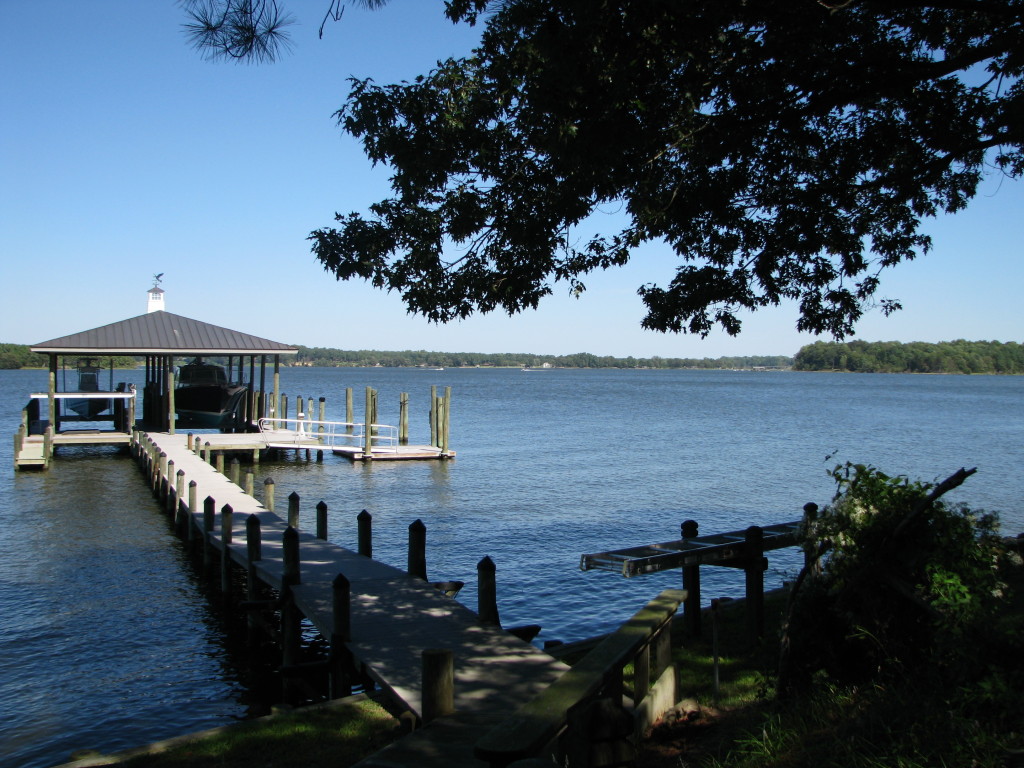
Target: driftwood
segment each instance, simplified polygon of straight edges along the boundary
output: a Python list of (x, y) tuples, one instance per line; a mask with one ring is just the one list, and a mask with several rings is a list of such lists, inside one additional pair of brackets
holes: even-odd
[[(806, 561), (795, 581), (788, 600), (787, 615), (783, 625), (780, 643), (780, 656), (778, 690), (785, 695), (792, 690), (794, 681), (794, 667), (790, 629), (799, 593), (808, 578), (820, 572), (820, 560), (833, 546), (831, 541), (817, 542), (814, 556)], [(896, 544), (908, 526), (945, 494), (959, 486), (969, 477), (977, 472), (976, 468), (969, 469), (961, 468), (936, 486), (908, 512), (872, 554), (872, 559), (885, 563), (891, 555), (890, 551)], [(896, 593), (907, 599), (917, 607), (933, 614), (934, 610), (917, 595), (910, 586), (892, 574), (882, 572), (881, 577)], [(838, 602), (846, 595), (860, 587), (869, 575), (866, 568), (860, 578), (849, 581), (835, 598)], [(877, 570), (873, 576), (880, 576)]]

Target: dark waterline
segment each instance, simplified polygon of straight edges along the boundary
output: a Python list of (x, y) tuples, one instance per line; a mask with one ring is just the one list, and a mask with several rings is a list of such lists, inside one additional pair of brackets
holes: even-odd
[[(274, 477), (279, 498), (295, 491), (302, 496), (302, 527), (313, 527), (313, 506), (322, 499), (328, 504), (331, 540), (354, 548), (357, 515), (364, 507), (374, 515), (375, 556), (394, 565), (404, 564), (408, 525), (418, 517), (427, 525), (429, 578), (466, 580), (460, 601), (475, 607), (475, 563), (488, 554), (498, 566), (499, 602), (504, 624), (542, 623), (541, 641), (578, 639), (615, 626), (658, 590), (678, 584), (678, 572), (629, 580), (576, 569), (582, 553), (675, 539), (683, 519), (694, 518), (707, 533), (797, 518), (805, 501), (827, 502), (833, 490), (825, 471), (837, 461), (854, 460), (926, 480), (944, 477), (963, 465), (980, 469), (955, 498), (1002, 512), (1006, 531), (1024, 530), (1019, 462), (1024, 428), (1020, 414), (1024, 377), (892, 376), (668, 371), (588, 371), (287, 369), (281, 377), (287, 394), (327, 398), (328, 419), (344, 419), (344, 387), (354, 387), (358, 414), (367, 383), (380, 391), (381, 422), (397, 423), (398, 392), (410, 392), (412, 442), (426, 442), (429, 386), (453, 386), (452, 444), (459, 458), (447, 463), (353, 465), (330, 456), (321, 465), (292, 456), (260, 466), (258, 478)], [(0, 570), (0, 759), (4, 764), (40, 768), (66, 759), (73, 748), (121, 749), (247, 716), (260, 696), (243, 677), (244, 653), (225, 630), (211, 600), (131, 463), (105, 450), (84, 450), (61, 458), (48, 473), (6, 473), (0, 481), (0, 532), (6, 545)], [(46, 387), (44, 371), (0, 371), (0, 394), (11, 410), (0, 415), (0, 461), (11, 467), (10, 438), (28, 392)], [(707, 571), (705, 598), (741, 592), (735, 574)], [(773, 555), (769, 587), (794, 573), (796, 553)]]

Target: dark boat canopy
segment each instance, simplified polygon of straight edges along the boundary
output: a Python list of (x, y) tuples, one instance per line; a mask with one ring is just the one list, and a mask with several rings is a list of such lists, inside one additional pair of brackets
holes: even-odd
[(37, 353), (80, 355), (92, 354), (117, 355), (296, 355), (297, 348), (181, 316), (160, 310), (86, 331), (38, 343), (29, 348)]

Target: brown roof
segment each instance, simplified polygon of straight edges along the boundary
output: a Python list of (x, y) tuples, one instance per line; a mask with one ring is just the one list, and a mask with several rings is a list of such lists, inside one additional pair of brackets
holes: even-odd
[(122, 321), (32, 345), (31, 350), (38, 353), (135, 355), (152, 354), (210, 355), (215, 354), (297, 354), (295, 347), (242, 333), (163, 311), (155, 311)]

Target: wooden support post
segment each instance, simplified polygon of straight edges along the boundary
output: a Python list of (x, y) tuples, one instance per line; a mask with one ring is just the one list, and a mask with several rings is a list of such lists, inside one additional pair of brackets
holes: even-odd
[(745, 537), (745, 545), (746, 606), (749, 631), (752, 639), (759, 640), (764, 636), (764, 577), (765, 563), (763, 553), (763, 529), (757, 526), (752, 526), (747, 529)]
[(428, 723), (439, 717), (454, 713), (454, 663), (452, 651), (447, 649), (427, 649), (422, 651), (423, 674), (422, 679), (422, 721)]
[(330, 698), (341, 698), (352, 694), (351, 670), (353, 666), (351, 656), (346, 644), (351, 638), (351, 608), (350, 581), (340, 572), (332, 582), (333, 624), (330, 640)]
[[(288, 396), (282, 392), (280, 400), (280, 419), (286, 421), (288, 417)], [(286, 423), (282, 423), (278, 426), (283, 429), (287, 429)]]
[(230, 546), (233, 540), (233, 509), (229, 504), (225, 504), (221, 509), (221, 543), (222, 547), (221, 556), (221, 589), (226, 596), (230, 590), (230, 571), (231, 561)]
[(501, 627), (497, 603), (496, 586), (496, 566), (489, 556), (485, 556), (477, 565), (478, 577), (478, 616), (481, 624)]
[(328, 507), (322, 499), (316, 506), (316, 538), (326, 541), (328, 537), (327, 530), (327, 526), (328, 522), (327, 517)]
[(212, 465), (213, 463), (213, 451), (211, 443), (207, 440), (204, 444), (204, 453), (203, 458), (205, 462)]
[(408, 417), (409, 397), (408, 393), (402, 392), (400, 395), (399, 436), (399, 443), (402, 445), (407, 445), (409, 441), (408, 428)]
[(299, 519), (300, 497), (298, 493), (293, 491), (288, 497), (288, 525), (295, 529), (299, 529)]
[(275, 509), (275, 481), (269, 477), (264, 480), (264, 499), (263, 503), (265, 508), (269, 511), (273, 512)]
[(193, 452), (197, 455), (201, 455), (201, 439), (198, 435), (194, 439)]
[(209, 568), (212, 559), (210, 535), (214, 529), (215, 512), (216, 508), (214, 499), (208, 496), (204, 501), (203, 522), (203, 563), (204, 569)]
[(426, 581), (426, 531), (425, 526), (419, 518), (409, 525), (408, 546), (408, 563), (407, 572), (411, 575)]
[[(325, 421), (325, 397), (321, 396), (318, 401), (318, 421), (322, 422)], [(324, 425), (320, 423), (317, 429), (317, 433), (324, 433)]]
[(233, 456), (229, 464), (228, 477), (231, 482), (240, 486), (240, 462), (238, 456)]
[[(684, 624), (689, 635), (693, 637), (701, 637), (701, 602), (700, 569), (699, 565), (684, 566), (682, 570), (682, 587), (688, 593), (683, 608)], [(681, 535), (683, 539), (692, 539), (698, 537), (698, 523), (693, 520), (685, 520), (681, 526)]]
[(244, 486), (244, 491), (247, 496), (254, 497), (254, 482), (255, 480), (253, 471), (251, 469), (246, 471)]
[(224, 451), (216, 452), (215, 459), (215, 468), (218, 473), (224, 474), (225, 466), (225, 460)]
[(650, 643), (645, 643), (634, 658), (633, 693), (633, 704), (635, 708), (647, 697), (650, 687), (651, 671), (650, 667), (651, 657), (651, 648)]
[(358, 533), (358, 554), (372, 558), (372, 516), (368, 511), (364, 509), (357, 515)]

